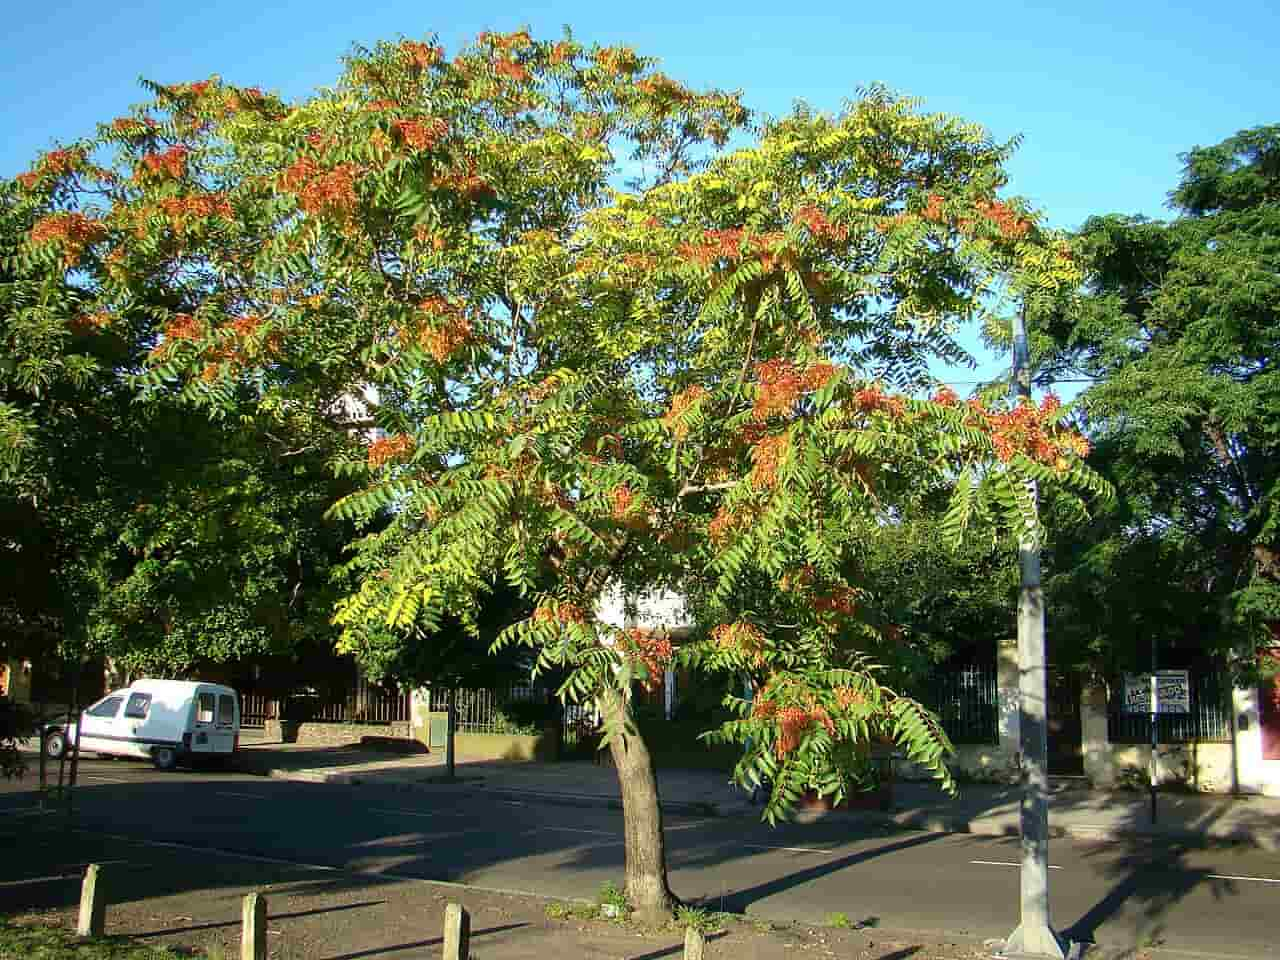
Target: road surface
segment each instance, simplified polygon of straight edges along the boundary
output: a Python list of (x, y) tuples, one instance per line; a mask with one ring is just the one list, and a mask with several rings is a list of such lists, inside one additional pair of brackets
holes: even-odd
[[(201, 850), (391, 876), (460, 882), (560, 897), (592, 898), (605, 881), (622, 879), (623, 847), (620, 811), (497, 798), (470, 784), (412, 790), (391, 786), (294, 783), (223, 771), (159, 773), (143, 762), (92, 760), (82, 762), (74, 827), (138, 844), (172, 844), (192, 854), (192, 887), (198, 886)], [(672, 888), (683, 898), (779, 921), (819, 923), (838, 912), (857, 924), (997, 938), (1008, 934), (1017, 923), (1018, 876), (1016, 839), (906, 831), (833, 819), (772, 829), (752, 819), (667, 816), (665, 823)], [(1053, 924), (1077, 938), (1114, 948), (1149, 946), (1216, 956), (1280, 956), (1280, 856), (1241, 846), (1203, 848), (1152, 840), (1100, 844), (1059, 840), (1050, 847)], [(18, 910), (47, 865), (31, 854), (31, 836), (56, 824), (37, 812), (33, 773), (23, 782), (0, 784), (0, 854), (25, 836), (24, 856), (0, 856), (0, 913)]]

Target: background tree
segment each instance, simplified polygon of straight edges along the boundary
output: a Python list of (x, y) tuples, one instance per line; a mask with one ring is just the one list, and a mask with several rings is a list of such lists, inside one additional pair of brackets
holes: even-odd
[(1266, 126), (1240, 132), (1216, 146), (1195, 148), (1185, 155), (1182, 181), (1169, 197), (1179, 216), (1168, 223), (1118, 215), (1092, 218), (1079, 235), (1088, 279), (1088, 296), (1043, 326), (1041, 376), (1046, 381), (1082, 376), (1095, 380), (1078, 401), (1082, 423), (1095, 445), (1091, 461), (1123, 494), (1090, 528), (1063, 528), (1055, 554), (1051, 594), (1065, 611), (1059, 617), (1084, 658), (1116, 667), (1146, 666), (1149, 636), (1165, 637), (1170, 645), (1220, 658), (1266, 639), (1265, 625), (1280, 618), (1280, 541), (1277, 529), (1277, 484), (1280, 476), (1280, 243), (1280, 126)]
[(48, 667), (60, 659), (109, 658), (122, 673), (182, 676), (207, 663), (222, 663), (319, 644), (332, 650), (331, 608), (343, 584), (330, 582), (350, 532), (322, 516), (329, 503), (352, 486), (332, 480), (325, 449), (308, 439), (301, 419), (276, 434), (230, 418), (215, 422), (184, 407), (172, 393), (157, 392), (142, 403), (128, 378), (142, 369), (159, 336), (152, 290), (142, 289), (131, 311), (116, 317), (84, 312), (97, 283), (88, 273), (51, 274), (17, 256), (18, 248), (44, 213), (85, 193), (75, 168), (86, 156), (75, 150), (45, 156), (36, 171), (60, 170), (61, 183), (48, 193), (22, 194), (6, 183), (0, 209), (0, 421), (7, 423), (0, 491), (0, 586), (7, 652)]
[[(928, 402), (889, 392), (926, 386), (929, 358), (961, 359), (954, 324), (1004, 307), (999, 292), (1031, 300), (1079, 279), (1064, 244), (1039, 230), (1023, 204), (998, 198), (1007, 151), (977, 129), (874, 89), (833, 117), (805, 109), (753, 128), (736, 94), (690, 91), (629, 49), (536, 40), (524, 32), (484, 35), (450, 61), (434, 42), (405, 41), (354, 52), (338, 85), (296, 104), (217, 80), (154, 88), (155, 102), (103, 127), (84, 155), (112, 154), (112, 166), (78, 171), (101, 186), (104, 204), (65, 204), (36, 223), (18, 260), (53, 276), (86, 275), (94, 312), (127, 315), (144, 289), (164, 330), (144, 381), (155, 391), (268, 425), (291, 416), (370, 441), (360, 456), (336, 456), (336, 473), (365, 484), (332, 511), (368, 530), (357, 542), (361, 582), (336, 608), (345, 647), (379, 660), (373, 637), (420, 644), (450, 616), (472, 631), (496, 571), (534, 607), (499, 642), (528, 646), (541, 670), (564, 670), (563, 696), (599, 702), (624, 798), (627, 896), (648, 917), (670, 909), (656, 776), (632, 709), (632, 684), (651, 682), (675, 654), (666, 638), (603, 624), (594, 614), (605, 587), (676, 589), (688, 598), (698, 629), (679, 656), (692, 668), (755, 674), (760, 691), (716, 736), (746, 744), (738, 780), (775, 784), (765, 815), (781, 817), (805, 788), (842, 796), (869, 742), (887, 738), (949, 783), (946, 737), (927, 710), (883, 683), (868, 650), (889, 637), (862, 616), (855, 547), (868, 525), (901, 517), (924, 489), (959, 489), (944, 525), (955, 536), (976, 518), (1008, 526), (1035, 522), (1026, 481), (1102, 489), (1076, 461), (1082, 445), (1052, 403), (1006, 411), (940, 391)], [(36, 168), (28, 188), (37, 203), (57, 196)]]

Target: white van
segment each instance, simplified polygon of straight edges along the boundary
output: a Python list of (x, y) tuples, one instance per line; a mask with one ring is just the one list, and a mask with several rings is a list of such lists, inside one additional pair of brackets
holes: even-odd
[(202, 682), (142, 679), (123, 689), (112, 692), (83, 711), (78, 726), (55, 725), (48, 730), (45, 746), (47, 756), (58, 758), (81, 736), (80, 753), (93, 752), (105, 755), (150, 758), (158, 769), (172, 769), (182, 759), (230, 755), (239, 747), (240, 709), (236, 690), (226, 686)]

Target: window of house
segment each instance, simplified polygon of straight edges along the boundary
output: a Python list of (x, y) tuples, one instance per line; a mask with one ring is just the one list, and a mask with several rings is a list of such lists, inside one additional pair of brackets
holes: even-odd
[(225, 726), (229, 727), (234, 725), (235, 717), (235, 696), (227, 694), (221, 694), (218, 699), (218, 718), (217, 722), (219, 726)]
[(148, 714), (150, 705), (152, 698), (150, 694), (136, 693), (132, 693), (129, 697), (124, 714), (126, 718), (139, 719), (145, 719)]
[(110, 718), (115, 716), (124, 697), (116, 696), (106, 698), (86, 711), (87, 715), (94, 717)]
[(200, 693), (197, 699), (197, 722), (202, 723), (213, 723), (215, 714), (216, 699), (214, 694), (210, 693)]

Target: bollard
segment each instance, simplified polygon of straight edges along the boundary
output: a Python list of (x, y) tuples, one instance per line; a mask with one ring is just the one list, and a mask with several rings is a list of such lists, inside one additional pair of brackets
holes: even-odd
[(97, 864), (89, 864), (83, 878), (77, 930), (77, 934), (82, 937), (99, 937), (104, 934), (105, 924), (105, 893), (99, 885), (101, 867)]
[(261, 893), (253, 893), (244, 896), (242, 906), (242, 927), (241, 960), (268, 960), (267, 944), (267, 921), (268, 911), (266, 897)]
[(706, 939), (703, 932), (690, 925), (686, 930), (683, 956), (684, 960), (703, 960)]
[(470, 917), (466, 909), (459, 904), (449, 903), (446, 907), (444, 919), (443, 949), (442, 960), (469, 960)]

